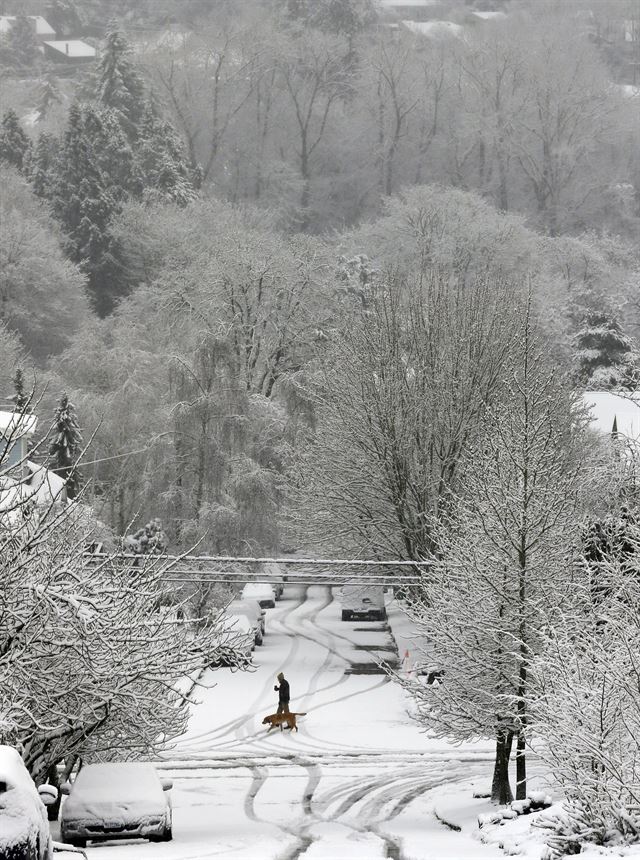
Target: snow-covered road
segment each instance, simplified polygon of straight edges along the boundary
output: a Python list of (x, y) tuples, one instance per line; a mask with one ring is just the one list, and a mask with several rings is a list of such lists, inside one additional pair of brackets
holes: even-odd
[[(409, 717), (406, 695), (383, 674), (371, 673), (378, 657), (393, 659), (397, 652), (388, 624), (340, 621), (340, 607), (330, 588), (290, 586), (276, 608), (268, 611), (265, 644), (255, 652), (256, 669), (248, 674), (217, 669), (204, 676), (188, 731), (160, 763), (162, 774), (173, 778), (174, 841), (166, 844), (112, 842), (88, 846), (89, 860), (208, 860), (341, 860), (473, 858), (494, 858), (500, 855), (475, 839), (475, 815), (486, 802), (472, 799), (473, 789), (486, 789), (491, 769), (492, 751), (487, 744), (454, 748), (426, 736)], [(261, 717), (276, 710), (275, 675), (282, 670), (291, 684), (291, 710), (308, 714), (300, 718), (299, 733), (265, 729)], [(461, 834), (446, 826), (447, 819), (463, 826)]]

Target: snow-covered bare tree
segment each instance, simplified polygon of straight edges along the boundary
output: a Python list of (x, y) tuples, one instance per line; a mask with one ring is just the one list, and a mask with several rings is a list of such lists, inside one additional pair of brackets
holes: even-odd
[(496, 739), (496, 754), (492, 799), (503, 804), (512, 798), (508, 771), (512, 742), (516, 740), (517, 798), (526, 797), (526, 767), (525, 750), (531, 701), (535, 694), (528, 674), (531, 660), (542, 648), (542, 632), (572, 600), (572, 557), (579, 533), (579, 489), (587, 470), (580, 412), (551, 362), (532, 322), (528, 306), (521, 309), (515, 344), (500, 374), (500, 396), (487, 405), (481, 426), (457, 465), (458, 479), (447, 516), (440, 526), (439, 556), (431, 577), (409, 610), (430, 645), (423, 658), (445, 673), (441, 685), (424, 685), (419, 679), (402, 681), (417, 701), (421, 720), (439, 734), (460, 740), (483, 736)]
[(111, 557), (88, 560), (84, 547), (101, 537), (103, 529), (86, 506), (61, 503), (61, 497), (51, 493), (49, 503), (36, 502), (24, 486), (4, 476), (0, 490), (0, 736), (1, 740), (19, 746), (32, 775), (43, 775), (58, 761), (79, 755), (99, 759), (134, 757), (156, 750), (184, 730), (188, 714), (187, 701), (179, 683), (188, 675), (217, 661), (244, 666), (244, 659), (236, 649), (236, 638), (223, 631), (215, 613), (197, 624), (176, 618), (175, 608), (161, 597), (169, 587), (166, 564), (149, 556), (139, 565), (124, 564)]
[(317, 373), (318, 432), (302, 464), (297, 515), (300, 526), (328, 548), (384, 557), (418, 559), (435, 553), (437, 544), (433, 526), (446, 508), (448, 492), (455, 484), (460, 457), (474, 438), (487, 404), (491, 402), (510, 350), (514, 331), (510, 311), (519, 290), (484, 279), (465, 284), (437, 271), (413, 282), (392, 274), (369, 283), (364, 311), (352, 315), (341, 332), (336, 332)]

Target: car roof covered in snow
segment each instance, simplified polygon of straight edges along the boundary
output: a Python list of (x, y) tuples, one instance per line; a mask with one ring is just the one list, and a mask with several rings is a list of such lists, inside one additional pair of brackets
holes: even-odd
[(226, 614), (224, 617), (224, 624), (227, 630), (237, 633), (253, 633), (253, 627), (246, 615), (230, 614)]
[(34, 785), (21, 757), (17, 750), (13, 747), (5, 745), (0, 745), (0, 780), (4, 781), (13, 786), (27, 787), (33, 789)]
[(13, 848), (17, 841), (26, 837), (46, 839), (48, 830), (45, 811), (34, 784), (17, 750), (7, 745), (0, 745), (0, 781), (6, 783), (7, 790), (2, 792), (0, 799), (0, 857), (7, 857), (7, 851)]
[(244, 586), (242, 594), (243, 598), (262, 596), (267, 595), (272, 597), (275, 593), (273, 588), (270, 583), (259, 582), (255, 583), (251, 582)]
[(250, 613), (252, 617), (261, 617), (263, 611), (258, 602), (252, 598), (238, 598), (231, 601), (227, 607), (227, 612), (230, 614), (236, 614)]

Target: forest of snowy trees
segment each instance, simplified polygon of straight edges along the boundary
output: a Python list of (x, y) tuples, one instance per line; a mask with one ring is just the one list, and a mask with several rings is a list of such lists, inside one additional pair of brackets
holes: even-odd
[[(150, 521), (170, 551), (251, 555), (308, 552), (434, 562), (407, 598), (410, 614), (433, 647), (428, 656), (447, 676), (440, 686), (403, 678), (425, 726), (457, 740), (486, 736), (496, 741), (495, 800), (510, 800), (509, 760), (516, 760), (516, 797), (525, 797), (527, 749), (551, 761), (568, 799), (554, 838), (606, 841), (640, 839), (640, 662), (640, 451), (625, 440), (597, 441), (588, 427), (582, 396), (591, 389), (637, 394), (640, 388), (640, 82), (632, 76), (640, 39), (638, 11), (631, 0), (440, 2), (438, 9), (458, 29), (434, 38), (386, 17), (374, 0), (165, 0), (158, 2), (80, 0), (5, 1), (2, 13), (18, 15), (16, 29), (0, 39), (5, 108), (0, 124), (0, 395), (18, 415), (39, 414), (42, 439), (32, 456), (62, 477), (83, 516), (51, 510), (34, 518), (20, 501), (0, 517), (0, 600), (11, 609), (0, 618), (0, 734), (23, 743), (34, 774), (91, 744), (130, 743), (127, 728), (158, 699), (158, 659), (168, 652), (176, 678), (193, 670), (202, 654), (235, 653), (207, 623), (188, 647), (162, 584), (163, 565), (142, 565), (138, 593), (109, 561), (87, 577), (78, 558), (95, 531), (112, 548)], [(142, 618), (165, 629), (161, 643), (150, 634), (130, 660), (147, 663), (146, 684), (134, 700), (108, 686), (107, 631), (123, 637)], [(39, 52), (20, 14), (43, 15), (63, 37), (81, 36), (99, 48), (96, 62), (58, 69)], [(32, 669), (22, 630), (44, 649), (61, 617), (75, 640), (92, 648), (52, 652), (48, 687), (24, 697)], [(76, 692), (71, 723), (63, 710), (41, 731), (53, 694), (80, 666), (79, 657), (107, 661), (91, 689)], [(178, 732), (185, 713), (166, 693), (141, 745)], [(26, 569), (35, 605), (21, 601)], [(160, 607), (150, 621), (144, 603)]]

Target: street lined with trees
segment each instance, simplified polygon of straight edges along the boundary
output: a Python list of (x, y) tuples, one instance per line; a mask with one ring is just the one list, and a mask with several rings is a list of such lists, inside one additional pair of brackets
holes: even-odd
[[(34, 513), (32, 503), (15, 495), (15, 468), (6, 438), (0, 451), (0, 734), (20, 747), (34, 776), (80, 757), (151, 753), (184, 730), (188, 704), (177, 680), (218, 661), (245, 665), (233, 642), (224, 638), (219, 612), (229, 593), (174, 585), (157, 550), (245, 556), (292, 554), (429, 562), (401, 592), (412, 622), (428, 643), (423, 658), (443, 683), (396, 677), (415, 704), (416, 719), (438, 737), (467, 742), (483, 737), (495, 745), (493, 799), (501, 805), (527, 797), (527, 753), (532, 749), (553, 767), (567, 801), (548, 844), (557, 853), (573, 839), (609, 843), (638, 840), (638, 635), (638, 441), (594, 437), (581, 394), (607, 390), (637, 401), (640, 382), (638, 97), (604, 34), (637, 21), (589, 2), (590, 14), (545, 0), (543, 16), (515, 0), (484, 18), (447, 0), (448, 34), (394, 25), (368, 0), (209, 2), (120, 4), (119, 20), (108, 20), (99, 0), (51, 4), (52, 22), (102, 34), (99, 60), (64, 78), (24, 83), (29, 114), (15, 93), (0, 125), (0, 373), (9, 416), (37, 416), (45, 428), (28, 457), (62, 481), (66, 498)], [(0, 52), (17, 93), (26, 68), (40, 75), (21, 23)], [(141, 560), (122, 570), (111, 555), (125, 545)], [(82, 553), (99, 542), (107, 557), (88, 568)]]

